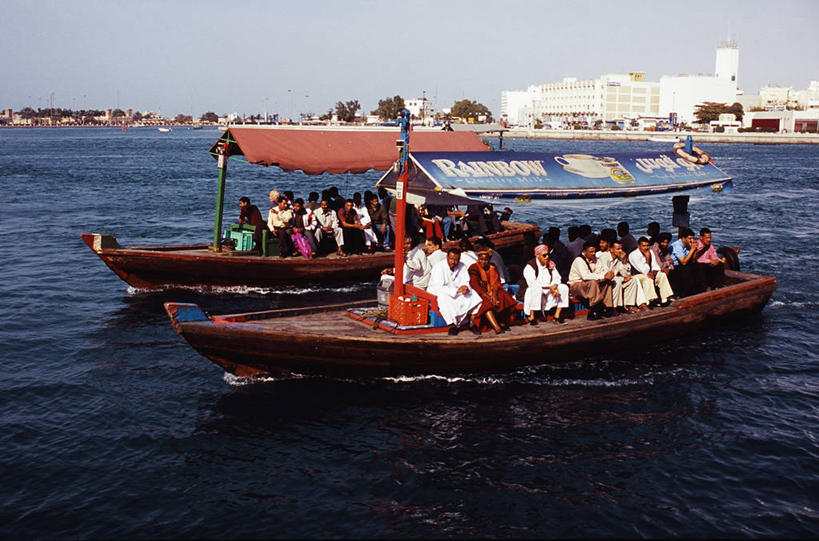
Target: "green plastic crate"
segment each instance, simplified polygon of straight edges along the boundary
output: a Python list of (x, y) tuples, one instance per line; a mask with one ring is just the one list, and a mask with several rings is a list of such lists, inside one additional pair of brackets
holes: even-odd
[(248, 251), (253, 249), (253, 231), (243, 230), (230, 230), (225, 237), (235, 241), (235, 250), (242, 251)]

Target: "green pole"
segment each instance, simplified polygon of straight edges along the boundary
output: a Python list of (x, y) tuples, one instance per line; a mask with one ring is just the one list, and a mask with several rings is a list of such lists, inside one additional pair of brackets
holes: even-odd
[(217, 201), (213, 243), (213, 250), (218, 252), (221, 251), (221, 241), (222, 239), (221, 232), (223, 216), (223, 208), (225, 187), (225, 183), (227, 172), (227, 141), (221, 149), (219, 149), (218, 162), (219, 171), (218, 182)]

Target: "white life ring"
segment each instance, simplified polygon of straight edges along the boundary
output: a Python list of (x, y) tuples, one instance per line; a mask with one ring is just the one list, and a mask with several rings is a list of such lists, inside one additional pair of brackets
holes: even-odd
[(673, 148), (675, 153), (679, 156), (689, 161), (689, 162), (701, 165), (705, 165), (708, 163), (713, 163), (711, 157), (704, 151), (695, 146), (692, 146), (693, 155), (684, 150), (685, 146), (684, 142), (677, 142)]

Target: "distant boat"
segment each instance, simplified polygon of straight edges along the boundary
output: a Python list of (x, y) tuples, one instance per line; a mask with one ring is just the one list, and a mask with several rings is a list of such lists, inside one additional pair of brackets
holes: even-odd
[(159, 127), (158, 130), (160, 132), (166, 133), (168, 132), (172, 132), (172, 128), (168, 127)]
[(674, 143), (678, 142), (678, 138), (673, 136), (650, 136), (647, 140), (651, 142)]

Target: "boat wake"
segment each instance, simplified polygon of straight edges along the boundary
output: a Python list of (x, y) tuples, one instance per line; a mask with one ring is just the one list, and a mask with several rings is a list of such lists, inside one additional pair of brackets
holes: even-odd
[(158, 294), (176, 291), (185, 291), (205, 295), (306, 295), (318, 293), (349, 293), (362, 291), (373, 288), (376, 284), (354, 284), (345, 286), (333, 287), (326, 286), (306, 287), (273, 287), (269, 288), (246, 286), (178, 286), (146, 289), (129, 286), (125, 290), (130, 296)]
[(365, 384), (369, 382), (374, 384), (383, 383), (401, 385), (428, 384), (491, 386), (514, 385), (526, 385), (563, 388), (579, 387), (590, 388), (616, 388), (652, 386), (665, 379), (684, 377), (688, 369), (681, 367), (667, 367), (656, 370), (648, 370), (642, 373), (617, 374), (617, 369), (609, 366), (605, 361), (598, 366), (597, 374), (588, 377), (567, 375), (566, 372), (572, 372), (575, 367), (574, 363), (568, 365), (524, 367), (504, 374), (484, 375), (446, 375), (434, 374), (387, 376), (381, 377), (364, 376), (360, 378), (350, 378), (292, 373), (286, 375), (272, 376), (239, 377), (226, 372), (223, 376), (223, 381), (229, 385), (236, 387), (287, 382), (311, 379), (329, 380), (341, 383)]

